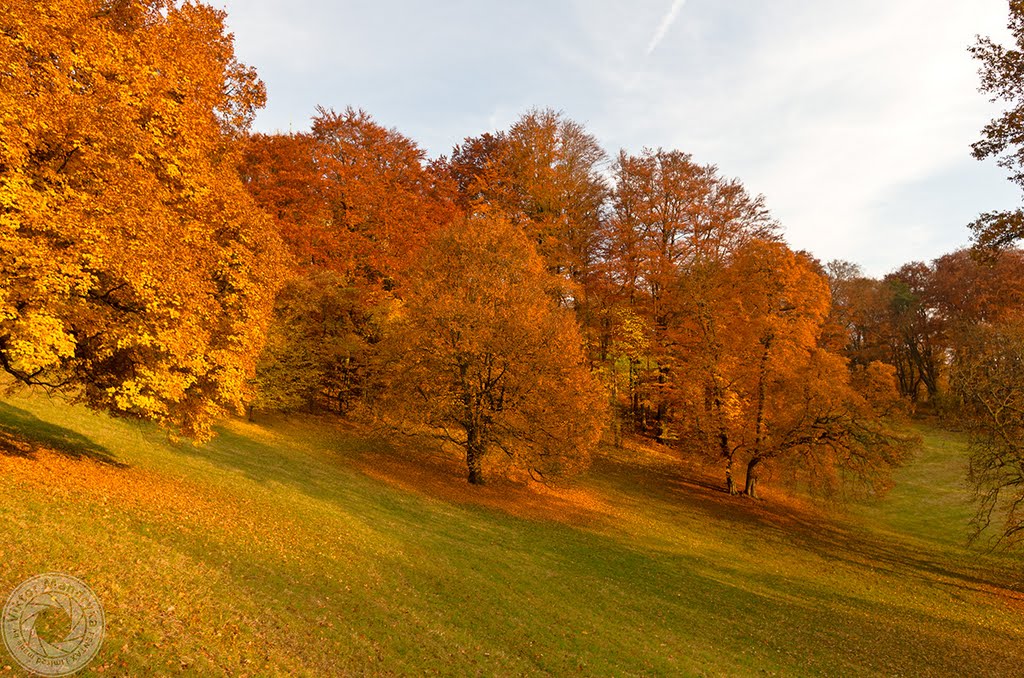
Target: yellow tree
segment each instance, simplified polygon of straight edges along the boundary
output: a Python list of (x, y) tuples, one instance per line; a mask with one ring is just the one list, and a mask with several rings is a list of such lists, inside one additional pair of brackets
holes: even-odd
[(205, 435), (213, 418), (237, 404), (260, 349), (278, 277), (279, 243), (268, 221), (251, 201), (236, 175), (234, 145), (265, 96), (253, 71), (236, 62), (222, 12), (200, 4), (169, 1), (14, 0), (0, 7), (0, 267), (0, 367), (20, 382), (68, 390), (94, 407), (159, 421), (195, 435)]
[(474, 218), (445, 230), (428, 245), (405, 292), (400, 322), (380, 351), (385, 377), (378, 407), (386, 421), (402, 423), (415, 422), (463, 451), (471, 484), (483, 483), (483, 458), (497, 451), (505, 453), (514, 465), (538, 477), (566, 474), (584, 467), (604, 425), (606, 398), (584, 362), (581, 337), (572, 313), (558, 306), (550, 294), (560, 281), (546, 271), (544, 261), (520, 229), (499, 218)]

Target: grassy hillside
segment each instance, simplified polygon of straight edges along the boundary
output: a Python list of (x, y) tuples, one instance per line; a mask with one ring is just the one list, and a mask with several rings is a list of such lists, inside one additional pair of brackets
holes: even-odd
[(587, 476), (571, 487), (535, 491), (500, 483), (479, 489), (466, 487), (457, 463), (415, 450), (392, 450), (331, 424), (308, 419), (228, 425), (214, 442), (200, 447), (173, 443), (154, 428), (111, 420), (40, 397), (7, 399), (0, 411), (0, 596), (31, 575), (61, 570), (86, 580), (104, 602), (107, 618), (106, 644), (85, 674), (164, 675), (525, 674), (844, 675), (1015, 675), (1024, 671), (1024, 576), (1020, 557), (969, 552), (960, 545), (968, 510), (959, 484), (962, 440), (929, 431), (926, 454), (902, 473), (890, 498), (837, 519), (776, 497), (761, 503), (729, 498), (668, 456), (645, 450), (607, 451)]

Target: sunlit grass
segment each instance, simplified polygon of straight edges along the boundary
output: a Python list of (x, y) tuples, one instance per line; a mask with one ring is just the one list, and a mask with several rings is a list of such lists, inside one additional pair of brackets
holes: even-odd
[(0, 593), (37, 573), (60, 570), (84, 579), (106, 607), (107, 635), (102, 651), (87, 672), (138, 675), (341, 675), (355, 673), (510, 675), (540, 673), (627, 674), (1012, 675), (1022, 664), (1020, 558), (976, 555), (960, 546), (968, 509), (958, 486), (961, 443), (955, 436), (927, 431), (927, 453), (901, 474), (891, 498), (836, 521), (817, 511), (731, 498), (706, 486), (699, 473), (681, 472), (679, 461), (643, 450), (609, 451), (579, 483), (537, 491), (499, 483), (480, 489), (467, 488), (457, 464), (417, 450), (393, 450), (326, 422), (277, 420), (265, 425), (232, 423), (210, 445), (171, 444), (157, 429), (113, 420), (40, 397), (10, 399), (0, 409), (0, 517)]

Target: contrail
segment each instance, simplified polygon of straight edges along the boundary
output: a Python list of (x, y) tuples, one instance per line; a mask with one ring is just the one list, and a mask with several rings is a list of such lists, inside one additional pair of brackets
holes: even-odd
[(646, 53), (649, 56), (664, 38), (670, 28), (675, 21), (684, 5), (687, 0), (673, 0), (671, 7), (661, 21), (647, 48)]

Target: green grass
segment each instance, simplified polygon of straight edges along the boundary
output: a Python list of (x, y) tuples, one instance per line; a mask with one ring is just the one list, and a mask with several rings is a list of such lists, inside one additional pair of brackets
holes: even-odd
[(673, 460), (643, 451), (609, 451), (574, 486), (536, 493), (502, 482), (480, 490), (465, 487), (459, 466), (415, 450), (395, 450), (314, 418), (229, 425), (207, 446), (172, 443), (155, 428), (109, 419), (38, 396), (9, 398), (0, 411), (0, 596), (34, 574), (61, 570), (85, 579), (103, 601), (108, 619), (104, 647), (83, 675), (276, 675), (421, 674), (470, 675), (1014, 675), (1024, 659), (1020, 557), (977, 553), (963, 547), (964, 524), (970, 513), (960, 486), (963, 442), (953, 435), (926, 430), (927, 450), (901, 473), (888, 499), (836, 518), (783, 501), (753, 502), (727, 497)]
[(865, 506), (862, 513), (880, 527), (885, 526), (896, 532), (941, 544), (964, 545), (970, 532), (970, 520), (973, 515), (972, 496), (966, 485), (967, 441), (964, 435), (941, 430), (920, 423), (916, 428), (925, 443), (924, 449), (909, 467), (897, 471), (894, 479), (896, 484), (884, 501), (872, 506)]

